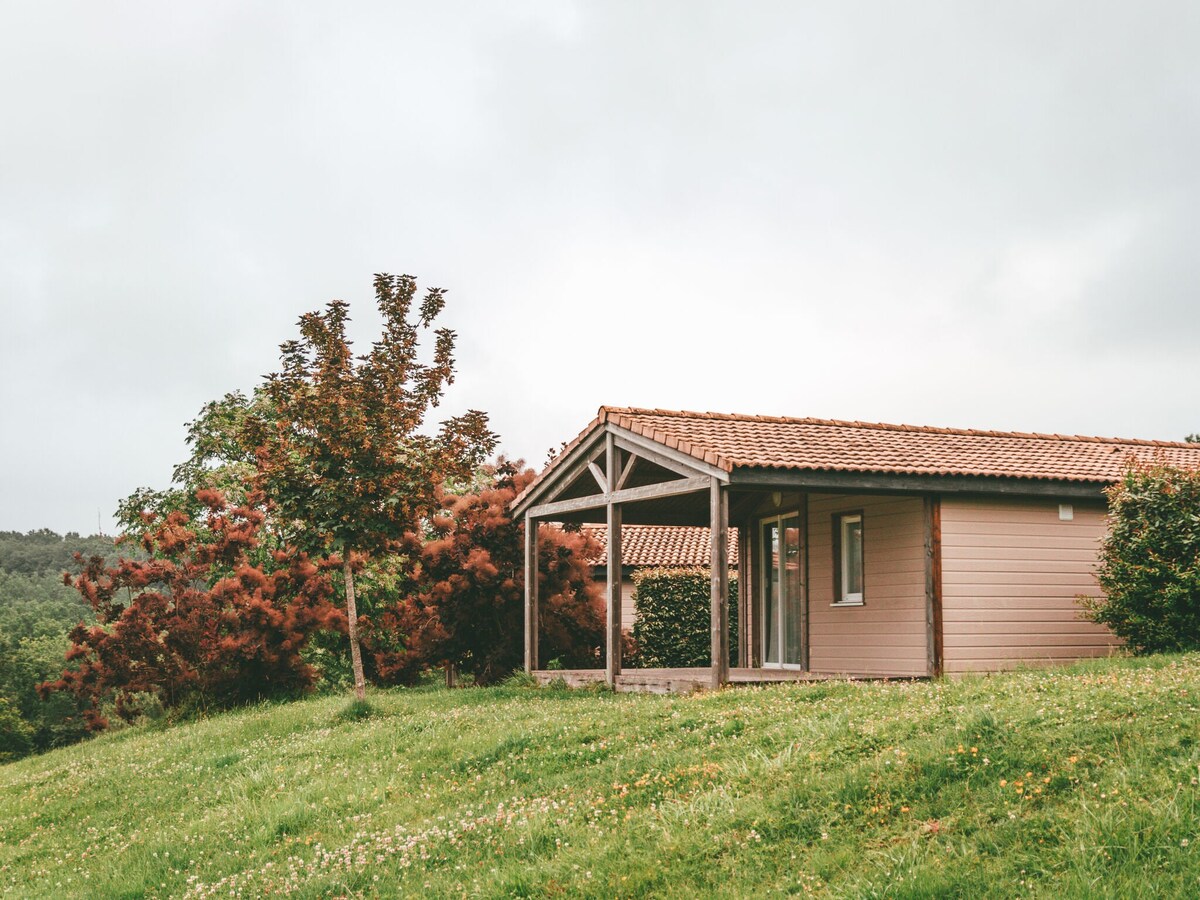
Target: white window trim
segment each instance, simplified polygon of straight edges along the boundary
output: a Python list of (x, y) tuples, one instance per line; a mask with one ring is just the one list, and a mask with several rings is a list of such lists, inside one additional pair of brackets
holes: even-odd
[(838, 519), (841, 532), (839, 536), (840, 558), (837, 563), (840, 567), (840, 584), (842, 592), (842, 596), (829, 605), (833, 607), (860, 607), (864, 605), (864, 599), (863, 592), (851, 593), (845, 593), (845, 587), (849, 582), (848, 564), (849, 560), (848, 551), (847, 528), (849, 524), (858, 523), (861, 528), (863, 519), (862, 514), (856, 514), (839, 515)]

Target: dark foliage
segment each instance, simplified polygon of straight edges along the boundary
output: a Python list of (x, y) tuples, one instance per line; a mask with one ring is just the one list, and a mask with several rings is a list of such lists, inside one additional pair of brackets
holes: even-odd
[(1200, 469), (1182, 469), (1157, 461), (1146, 463), (1132, 462), (1121, 481), (1108, 489), (1109, 528), (1102, 547), (1098, 575), (1104, 598), (1080, 598), (1087, 616), (1107, 626), (1137, 652), (1200, 650)]
[(64, 569), (79, 570), (73, 554), (100, 555), (113, 553), (113, 539), (101, 536), (81, 537), (77, 534), (60, 535), (45, 528), (25, 534), (13, 532), (0, 533), (0, 760), (75, 742), (86, 733), (71, 697), (59, 695), (42, 700), (36, 686), (61, 674), (70, 642), (68, 634), (77, 624), (93, 622), (92, 610), (76, 591), (62, 583)]
[[(440, 496), (441, 512), (432, 518), (427, 535), (409, 535), (407, 551), (420, 561), (413, 594), (371, 620), (368, 641), (376, 669), (384, 678), (411, 683), (424, 668), (450, 663), (482, 685), (498, 682), (523, 664), (524, 592), (524, 524), (509, 517), (508, 506), (536, 473), (502, 459), (494, 466), (485, 467), (474, 488), (461, 494)], [(568, 667), (597, 665), (603, 627), (603, 603), (600, 588), (593, 582), (589, 560), (600, 550), (593, 540), (581, 532), (543, 526), (539, 533), (539, 598), (542, 658), (558, 658)], [(381, 636), (402, 635), (399, 645), (379, 645)]]
[(76, 664), (42, 689), (46, 695), (60, 690), (74, 696), (93, 730), (107, 725), (103, 710), (109, 703), (120, 718), (131, 721), (142, 714), (146, 697), (167, 708), (222, 706), (264, 697), (293, 694), (311, 687), (316, 673), (302, 658), (302, 649), (317, 630), (342, 626), (341, 614), (330, 601), (333, 591), (327, 573), (299, 550), (275, 550), (271, 572), (253, 562), (265, 516), (258, 505), (230, 506), (218, 492), (201, 492), (197, 498), (205, 507), (201, 522), (179, 511), (148, 525), (142, 541), (149, 560), (120, 559), (110, 567), (99, 556), (86, 561), (83, 572), (69, 581), (90, 604), (97, 624), (74, 628), (68, 660)]
[[(710, 571), (705, 568), (657, 568), (638, 571), (634, 576), (635, 591), (634, 595), (635, 615), (633, 638), (636, 645), (636, 665), (643, 668), (707, 666), (711, 664), (711, 592)], [(737, 578), (731, 573), (729, 579), (729, 600), (730, 664), (737, 665)]]
[(74, 553), (81, 553), (85, 556), (111, 554), (113, 547), (113, 538), (99, 535), (83, 537), (73, 532), (61, 535), (49, 529), (37, 529), (23, 534), (15, 531), (0, 531), (0, 572), (25, 575), (35, 575), (52, 573), (56, 576), (67, 570), (75, 568)]

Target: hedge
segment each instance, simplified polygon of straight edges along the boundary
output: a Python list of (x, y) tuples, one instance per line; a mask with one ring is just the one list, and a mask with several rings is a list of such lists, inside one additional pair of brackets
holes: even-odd
[(1087, 617), (1108, 627), (1137, 653), (1200, 650), (1200, 470), (1174, 467), (1158, 461), (1132, 464), (1120, 481), (1108, 489), (1109, 527), (1102, 545), (1097, 576), (1105, 597), (1080, 599)]
[[(681, 668), (711, 665), (711, 629), (710, 570), (706, 568), (656, 568), (640, 570), (633, 575), (635, 615), (633, 637), (636, 644), (635, 660), (639, 668)], [(731, 572), (729, 578), (729, 628), (730, 666), (737, 665), (737, 577)]]

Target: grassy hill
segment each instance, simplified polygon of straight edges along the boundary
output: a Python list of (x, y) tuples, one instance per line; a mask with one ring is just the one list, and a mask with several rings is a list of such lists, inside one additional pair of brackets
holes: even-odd
[(362, 719), (340, 697), (258, 707), (171, 729), (139, 728), (0, 767), (0, 892), (18, 896), (594, 896), (972, 896), (1159, 897), (1200, 895), (1200, 708), (1200, 655), (1142, 660), (1110, 660), (1069, 669), (940, 683), (828, 684), (742, 689), (688, 697), (635, 696), (525, 688), (386, 691), (372, 695), (373, 714)]

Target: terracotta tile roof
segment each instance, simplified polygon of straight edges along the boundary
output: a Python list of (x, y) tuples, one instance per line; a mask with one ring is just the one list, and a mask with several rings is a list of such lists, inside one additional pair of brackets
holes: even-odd
[(927, 427), (814, 419), (602, 407), (595, 424), (607, 421), (729, 472), (738, 467), (934, 475), (991, 476), (1081, 482), (1112, 482), (1119, 478), (1130, 455), (1147, 460), (1160, 453), (1170, 464), (1200, 466), (1200, 445), (1187, 443)]
[[(622, 564), (635, 566), (708, 566), (710, 558), (710, 530), (706, 527), (641, 525), (624, 525), (622, 531)], [(593, 561), (594, 566), (607, 564), (607, 528), (601, 524), (586, 524), (581, 527), (601, 545), (602, 551)], [(737, 566), (737, 529), (730, 528), (728, 551), (729, 566)]]
[(1109, 484), (1119, 479), (1130, 456), (1148, 460), (1159, 453), (1170, 464), (1200, 467), (1200, 444), (1100, 437), (945, 428), (850, 421), (614, 407), (603, 406), (595, 418), (513, 502), (516, 506), (577, 447), (609, 422), (723, 470), (750, 468), (926, 475), (1000, 477)]

